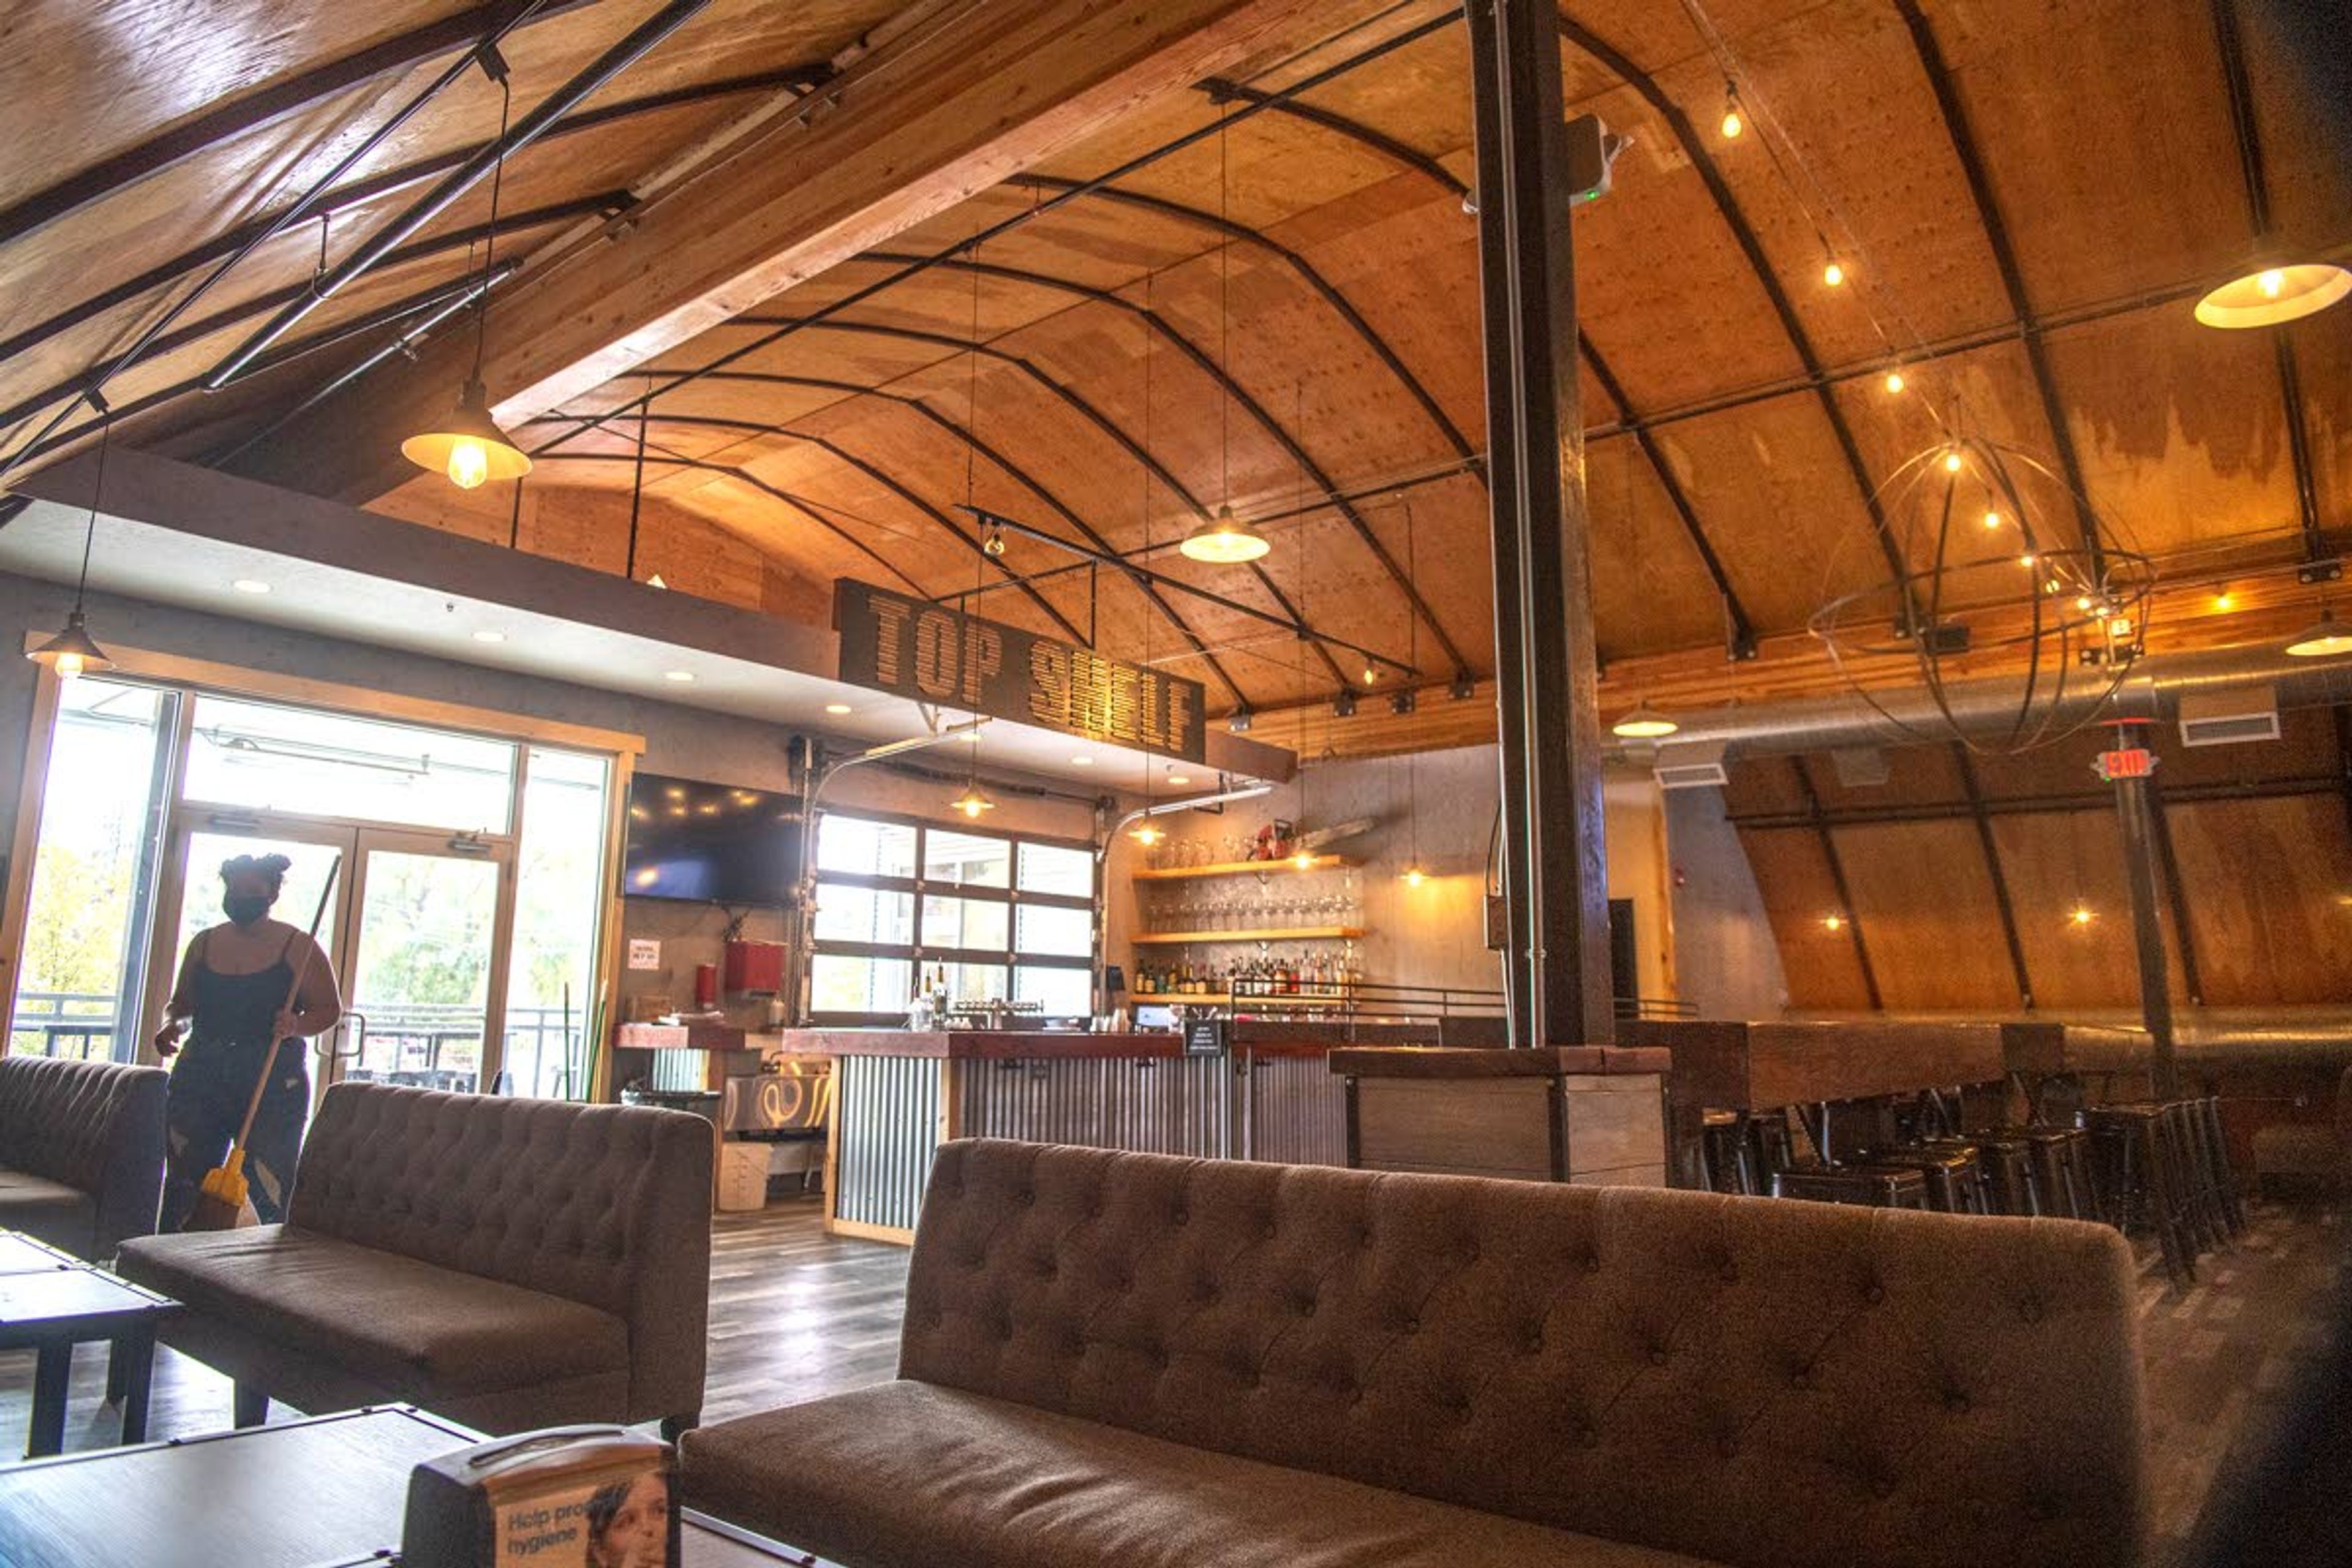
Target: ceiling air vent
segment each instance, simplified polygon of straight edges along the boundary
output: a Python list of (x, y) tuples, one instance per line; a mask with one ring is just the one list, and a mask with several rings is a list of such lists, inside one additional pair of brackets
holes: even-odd
[(2184, 695), (2180, 700), (2179, 718), (2183, 744), (2192, 747), (2279, 740), (2282, 734), (2273, 688), (2264, 685), (2219, 692)]
[(1653, 773), (1662, 789), (1667, 790), (1724, 786), (1728, 781), (1723, 763), (1725, 745), (1718, 742), (1661, 745), (1656, 751)]

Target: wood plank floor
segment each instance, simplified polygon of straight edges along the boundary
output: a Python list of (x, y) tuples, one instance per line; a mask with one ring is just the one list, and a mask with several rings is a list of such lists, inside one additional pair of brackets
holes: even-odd
[[(2301, 1397), (2322, 1377), (2339, 1323), (2352, 1233), (2342, 1214), (2321, 1205), (2255, 1203), (2249, 1232), (2229, 1253), (2200, 1260), (2200, 1283), (2185, 1292), (2169, 1288), (2151, 1254), (2142, 1276), (2141, 1304), (2159, 1563), (2200, 1562), (2217, 1514), (2227, 1514), (2273, 1453)], [(908, 1258), (903, 1248), (825, 1237), (815, 1200), (786, 1199), (756, 1215), (719, 1215), (714, 1226), (710, 1358), (705, 1418), (715, 1420), (885, 1381), (894, 1369)], [(229, 1385), (216, 1373), (167, 1352), (159, 1352), (151, 1427), (156, 1438), (218, 1429), (230, 1424)], [(119, 1417), (101, 1403), (103, 1354), (87, 1349), (77, 1359), (66, 1441), (70, 1449), (112, 1443)], [(0, 1442), (14, 1447), (29, 1416), (31, 1355), (0, 1355)]]

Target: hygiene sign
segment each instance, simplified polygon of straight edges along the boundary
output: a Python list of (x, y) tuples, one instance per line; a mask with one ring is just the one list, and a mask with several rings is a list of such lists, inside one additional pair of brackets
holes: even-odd
[(839, 679), (883, 692), (1195, 762), (1204, 761), (1203, 689), (1199, 683), (1109, 658), (1087, 649), (846, 578), (836, 585), (835, 624), (841, 641)]

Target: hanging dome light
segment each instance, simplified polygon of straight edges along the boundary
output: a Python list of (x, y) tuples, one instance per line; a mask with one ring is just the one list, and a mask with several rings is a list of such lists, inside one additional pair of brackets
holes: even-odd
[(2336, 263), (2321, 261), (2293, 262), (2278, 257), (2257, 255), (2235, 276), (2207, 292), (2194, 308), (2197, 321), (2211, 328), (2243, 330), (2284, 324), (2317, 312), (2352, 295), (2352, 271)]
[(2299, 634), (2287, 644), (2284, 650), (2289, 656), (2300, 658), (2316, 658), (2336, 656), (2352, 653), (2352, 633), (2333, 619), (2332, 615), (2323, 614), (2319, 622)]
[(1679, 723), (1644, 702), (1617, 720), (1612, 727), (1612, 733), (1623, 739), (1657, 739), (1675, 733), (1681, 729)]
[(1407, 865), (1400, 874), (1400, 879), (1407, 887), (1417, 889), (1424, 885), (1429, 880), (1429, 874), (1417, 859)]
[(1148, 816), (1139, 821), (1129, 832), (1130, 838), (1146, 848), (1155, 847), (1166, 837), (1165, 832)]
[(85, 673), (111, 668), (112, 661), (86, 632), (84, 612), (75, 608), (68, 616), (63, 629), (26, 655), (32, 660), (54, 670), (61, 679), (69, 679)]
[(950, 803), (950, 808), (975, 820), (984, 813), (995, 809), (996, 804), (974, 783), (968, 784), (964, 792)]
[(1254, 525), (1234, 517), (1229, 507), (1222, 505), (1214, 519), (1193, 529), (1180, 544), (1181, 553), (1192, 560), (1216, 564), (1244, 563), (1264, 558), (1270, 551), (1270, 543)]
[(454, 409), (432, 430), (409, 437), (402, 443), (401, 451), (408, 460), (425, 469), (442, 472), (461, 489), (474, 489), (490, 479), (516, 479), (532, 471), (531, 460), (492, 419), (488, 409), (485, 384), (478, 379), (467, 382)]

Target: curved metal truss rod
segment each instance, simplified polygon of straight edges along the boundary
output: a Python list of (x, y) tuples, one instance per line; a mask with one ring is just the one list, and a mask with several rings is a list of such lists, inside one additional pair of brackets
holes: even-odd
[[(1632, 432), (1659, 484), (1669, 500), (1723, 603), (1731, 624), (1731, 656), (1736, 659), (1754, 658), (1758, 647), (1755, 629), (1685, 489), (1647, 427), (1637, 427)], [(1583, 357), (1604, 393), (1619, 409), (1631, 411), (1622, 385), (1600, 353), (1579, 328), (1579, 342)]]
[[(1355, 307), (1306, 257), (1257, 229), (1187, 205), (1130, 190), (1106, 186), (1087, 193), (1091, 198), (1122, 204), (1206, 227), (1269, 252), (1286, 265), (1336, 313), (1412, 397), (1459, 458), (1477, 457), (1477, 449), (1396, 352)], [(1076, 183), (1040, 175), (1025, 175), (1023, 182), (1048, 189), (1066, 188)]]
[[(1433, 637), (1456, 674), (1470, 670), (1469, 663), (1423, 597), (1354, 504), (1341, 497), (1335, 483), (1287, 430), (1200, 346), (1176, 330), (1164, 317), (1112, 291), (1052, 276), (991, 263), (950, 258), (936, 265), (1055, 289), (1112, 306), (1145, 321), (1204, 374), (1211, 378), (1244, 415), (1260, 426), (1302, 470), (1311, 484), (1330, 497), (1333, 509), (1347, 521)], [(895, 253), (869, 253), (869, 259), (891, 265), (908, 258)]]
[[(729, 371), (710, 374), (703, 380), (790, 386), (844, 393), (853, 397), (868, 396), (912, 409), (953, 441), (969, 444), (972, 449), (1016, 483), (1034, 494), (1085, 537), (1106, 562), (1118, 563), (1108, 541), (1038, 479), (965, 425), (948, 417), (918, 397), (846, 382), (770, 374)], [(1248, 707), (1248, 698), (1210, 651), (1209, 646), (1159, 594), (1150, 574), (1123, 566), (1150, 604), (1205, 658), (1219, 681), (1228, 689), (1236, 702)], [(1024, 577), (1013, 580), (1034, 589)], [(656, 375), (666, 373), (656, 368), (646, 373)]]
[[(817, 447), (879, 484), (933, 522), (1023, 593), (1076, 644), (1089, 647), (1088, 640), (1050, 600), (996, 557), (988, 555), (978, 534), (967, 534), (945, 513), (891, 474), (826, 437), (764, 422), (657, 413), (653, 416), (673, 426), (732, 430), (750, 435), (768, 435), (799, 441)], [(567, 422), (569, 416), (549, 415), (526, 422), (526, 426)], [(551, 445), (558, 445), (583, 433), (576, 429), (557, 437)], [(562, 457), (565, 455), (543, 449), (534, 456)]]
[[(278, 217), (273, 214), (257, 217), (86, 299), (0, 342), (0, 363), (211, 262), (221, 260), (267, 234)], [(753, 91), (795, 88), (822, 79), (820, 68), (800, 67), (675, 89), (581, 111), (556, 121), (541, 140), (542, 144), (569, 135), (660, 110)], [(362, 178), (326, 192), (317, 203), (317, 211), (330, 214), (371, 201), (387, 193), (452, 169), (478, 148), (469, 145), (449, 149), (403, 166)], [(405, 251), (388, 259), (386, 265), (396, 265)], [(624, 193), (624, 207), (635, 200)], [(501, 231), (515, 220), (502, 221)]]
[(2102, 542), (2088, 500), (2081, 462), (2027, 291), (2019, 260), (1969, 121), (1932, 26), (1916, 0), (1895, 0), (1906, 27), (1918, 64), (1930, 87), (1955, 155), (1959, 163), (2001, 281), (2035, 386), (2061, 474), (2068, 489), (2082, 544), (2096, 564), (2102, 555)]
[[(685, 470), (711, 473), (734, 479), (797, 510), (859, 552), (926, 601), (938, 603), (930, 592), (857, 535), (825, 516), (826, 509), (821, 504), (773, 485), (746, 468), (689, 458), (660, 448), (658, 443), (650, 444), (659, 455), (647, 455), (646, 462)], [(540, 460), (561, 463), (598, 463), (634, 464), (635, 455), (555, 452), (545, 454)]]
[[(1211, 514), (1201, 500), (1174, 473), (1094, 404), (1026, 357), (986, 342), (977, 346), (982, 356), (1010, 365), (1067, 406), (1141, 465), (1155, 479), (1176, 496), (1197, 521), (1207, 521)], [(970, 353), (974, 347), (969, 340), (950, 334), (893, 325), (838, 321), (806, 321), (811, 330), (871, 335)], [(1293, 602), (1260, 562), (1248, 567), (1273, 600), (1303, 636), (1305, 624)], [(793, 318), (747, 316), (737, 319), (741, 324), (758, 326), (784, 325)], [(1325, 662), (1334, 679), (1345, 682), (1345, 674), (1326, 653)], [(1057, 574), (1029, 574), (1031, 583), (1043, 582)], [(1140, 558), (1132, 552), (1121, 553), (1128, 559)], [(1066, 570), (1086, 570), (1082, 564)]]
[(1194, 85), (1218, 105), (1237, 101), (1258, 104), (1300, 121), (1331, 130), (1370, 149), (1391, 162), (1427, 177), (1466, 203), (1472, 199), (1471, 189), (1433, 157), (1359, 121), (1340, 113), (1293, 99), (1276, 100), (1267, 93), (1225, 79), (1212, 78)]
[[(1078, 191), (1058, 193), (927, 256), (899, 258), (892, 274), (834, 300), (805, 320), (826, 320), (931, 268), (1002, 237), (1076, 198)], [(1286, 87), (1271, 97), (1285, 100), (1308, 91), (1457, 23), (1460, 12), (1451, 10), (1405, 29), (1360, 52)], [(1213, 137), (1235, 122), (1266, 110), (1271, 105), (1245, 104), (1220, 119), (1143, 152), (1087, 183), (1090, 186), (1107, 185)], [(613, 408), (575, 420), (578, 428), (601, 427), (610, 420), (634, 414), (641, 405), (656, 399), (685, 383), (681, 381), (654, 388)], [(720, 356), (701, 371), (723, 369), (804, 328), (804, 324), (779, 328)]]
[(1749, 266), (1809, 378), (1869, 517), (1890, 571), (1897, 577), (1907, 575), (1901, 551), (1848, 420), (1823, 379), (1824, 367), (1790, 299), (1769, 264), (1759, 238), (1688, 117), (1658, 83), (1621, 51), (1573, 19), (1562, 5), (1559, 16), (1561, 34), (1633, 88), (1665, 122), (1686, 159), (1702, 178), (1714, 203)]
[[(307, 279), (261, 294), (155, 339), (149, 352), (165, 354), (268, 312), (308, 293), (310, 285)], [(497, 228), (500, 237), (594, 213), (619, 214), (635, 202), (626, 191), (609, 191), (501, 217)], [(41, 390), (0, 411), (0, 429), (6, 428), (52, 403), (84, 394), (103, 377), (103, 368), (94, 368)], [(439, 236), (394, 253), (384, 265), (394, 267), (478, 245), (490, 230), (486, 222)], [(315, 347), (365, 328), (346, 322), (304, 341)], [(386, 318), (378, 310), (354, 321), (376, 323)], [(460, 286), (467, 275), (462, 274), (439, 287), (446, 289)], [(190, 391), (200, 389), (203, 378), (194, 378), (181, 388)], [(0, 343), (0, 363), (14, 351), (11, 344)], [(269, 363), (283, 363), (282, 356)]]

